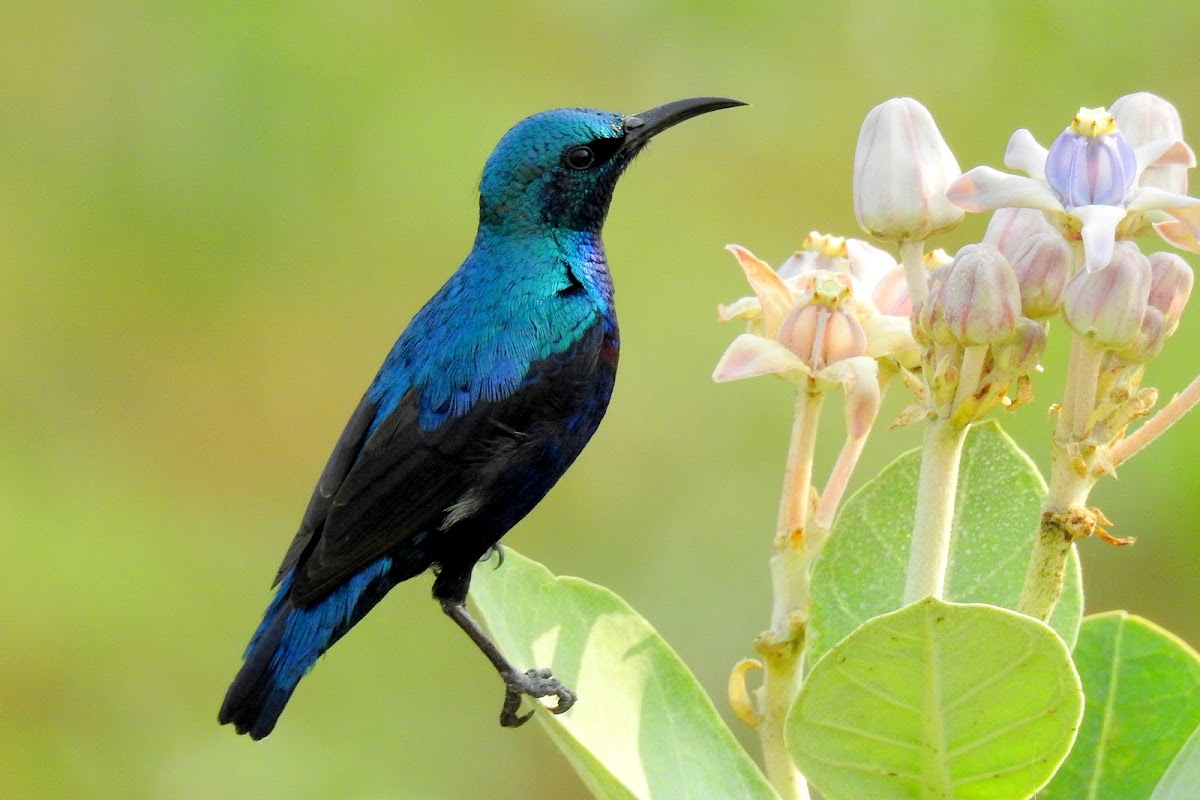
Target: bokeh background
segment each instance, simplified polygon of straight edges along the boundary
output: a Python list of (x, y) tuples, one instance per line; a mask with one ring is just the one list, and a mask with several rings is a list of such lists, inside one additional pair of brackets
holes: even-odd
[[(770, 380), (715, 387), (708, 375), (735, 329), (715, 324), (715, 305), (746, 293), (739, 271), (721, 246), (737, 240), (777, 264), (813, 229), (856, 235), (849, 181), (855, 137), (865, 111), (890, 95), (911, 94), (930, 107), (963, 166), (999, 163), (1010, 131), (1024, 125), (1048, 144), (1081, 105), (1103, 105), (1132, 90), (1153, 90), (1177, 103), (1188, 131), (1200, 131), (1200, 84), (1194, 79), (1200, 4), (1176, 4), (1166, 17), (1138, 4), (1107, 2), (906, 3), (518, 2), (504, 4), (35, 2), (7, 0), (0, 27), (0, 798), (584, 798), (585, 790), (535, 726), (512, 733), (495, 725), (501, 689), (489, 666), (428, 598), (429, 576), (400, 587), (307, 678), (271, 739), (255, 744), (215, 724), (216, 709), (269, 595), (267, 588), (336, 435), (396, 334), (466, 254), (473, 237), (477, 175), (494, 142), (518, 118), (549, 107), (579, 105), (633, 112), (679, 97), (723, 93), (755, 104), (688, 123), (662, 137), (621, 182), (606, 231), (624, 333), (621, 377), (605, 426), (569, 476), (507, 541), (559, 572), (584, 576), (617, 590), (664, 632), (722, 707), (727, 671), (767, 620), (766, 562), (790, 414), (790, 391)], [(1136, 547), (1118, 550), (1090, 540), (1082, 548), (1090, 611), (1127, 607), (1199, 643), (1196, 416), (1093, 495)], [(1004, 423), (1044, 467), (1049, 427), (1043, 411), (1061, 392), (1061, 332), (1036, 383), (1037, 403)], [(1200, 326), (1192, 312), (1147, 379), (1169, 396), (1197, 372)], [(917, 441), (916, 430), (877, 434), (856, 484)], [(936, 243), (950, 250), (980, 237), (986, 220), (974, 218)], [(834, 407), (819, 459), (827, 467), (839, 445)]]

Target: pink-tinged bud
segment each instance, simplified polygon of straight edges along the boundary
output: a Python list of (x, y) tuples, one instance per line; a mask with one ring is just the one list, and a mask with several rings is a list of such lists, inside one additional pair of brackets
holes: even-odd
[(822, 370), (828, 365), (844, 359), (865, 354), (867, 346), (867, 338), (864, 330), (857, 318), (843, 310), (818, 303), (805, 303), (794, 308), (781, 323), (778, 340), (801, 359), (815, 372)]
[(1148, 305), (1138, 332), (1132, 344), (1116, 353), (1120, 358), (1126, 361), (1136, 363), (1147, 363), (1161, 353), (1164, 344), (1169, 335), (1168, 324), (1165, 317), (1159, 309)]
[(1069, 282), (1064, 297), (1064, 310), (1067, 323), (1078, 334), (1092, 338), (1097, 344), (1113, 349), (1122, 348), (1132, 343), (1139, 331), (1148, 303), (1151, 279), (1151, 270), (1149, 261), (1132, 242), (1117, 242), (1111, 262), (1105, 268), (1095, 271), (1082, 270)]
[(1005, 340), (1012, 336), (1021, 313), (1021, 298), (1020, 287), (1011, 265), (995, 246), (984, 244), (963, 246), (952, 263), (938, 297), (948, 329), (963, 346), (988, 344)]
[(961, 169), (927, 109), (915, 100), (907, 98), (892, 98), (871, 110), (862, 124), (856, 148), (853, 177), (854, 207), (859, 225), (873, 236), (894, 242), (917, 241), (954, 228), (963, 217), (963, 211), (948, 200), (944, 194), (949, 184), (961, 175)]
[(886, 315), (908, 317), (913, 312), (904, 267), (897, 266), (882, 276), (875, 287), (872, 296), (872, 300), (879, 312)]
[(933, 344), (956, 344), (956, 338), (947, 326), (940, 298), (941, 292), (950, 270), (950, 262), (939, 266), (930, 272), (928, 293), (923, 305), (915, 315), (914, 336), (919, 343), (927, 346)]
[[(1111, 106), (1110, 110), (1119, 128), (1134, 148), (1159, 140), (1183, 141), (1183, 127), (1179, 113), (1171, 103), (1159, 96), (1146, 92), (1139, 92), (1121, 97)], [(1186, 196), (1188, 189), (1188, 168), (1181, 164), (1160, 166), (1150, 166), (1143, 171), (1138, 180), (1138, 186), (1158, 188)]]
[(1001, 344), (992, 346), (996, 367), (999, 371), (1010, 376), (1028, 375), (1036, 369), (1044, 351), (1047, 339), (1046, 323), (1038, 322), (1028, 318), (1021, 318), (1018, 322), (1012, 339)]
[(1022, 311), (1025, 316), (1034, 319), (1045, 319), (1056, 315), (1060, 309), (1065, 288), (1073, 272), (1074, 261), (1072, 249), (1058, 233), (1044, 233), (1031, 236), (1017, 251), (1012, 260), (1012, 266), (1020, 286)]
[(1164, 252), (1157, 252), (1148, 256), (1151, 269), (1151, 287), (1148, 301), (1151, 306), (1158, 309), (1165, 317), (1168, 336), (1176, 329), (1183, 310), (1189, 298), (1194, 280), (1193, 271), (1184, 259), (1174, 253)]
[(993, 213), (982, 241), (996, 246), (1013, 263), (1017, 252), (1031, 236), (1047, 233), (1058, 235), (1058, 230), (1046, 220), (1045, 215), (1040, 210), (1021, 208), (1000, 208)]

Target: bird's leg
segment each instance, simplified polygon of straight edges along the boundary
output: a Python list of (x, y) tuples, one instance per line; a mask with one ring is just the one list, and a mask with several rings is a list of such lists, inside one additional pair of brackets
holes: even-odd
[(575, 703), (577, 695), (553, 677), (549, 669), (532, 669), (523, 673), (511, 664), (468, 612), (462, 600), (439, 598), (443, 611), (459, 625), (496, 668), (507, 688), (499, 722), (505, 727), (517, 727), (525, 723), (532, 715), (532, 711), (522, 715), (518, 715), (522, 695), (538, 698), (552, 696), (557, 697), (557, 705), (548, 709), (555, 714), (563, 713)]

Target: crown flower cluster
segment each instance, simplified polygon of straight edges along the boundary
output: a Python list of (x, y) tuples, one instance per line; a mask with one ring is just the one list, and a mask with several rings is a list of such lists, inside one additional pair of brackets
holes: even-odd
[[(1159, 391), (1141, 384), (1147, 368), (1179, 326), (1194, 283), (1192, 268), (1174, 251), (1143, 253), (1137, 240), (1154, 235), (1178, 249), (1200, 253), (1200, 200), (1188, 195), (1188, 172), (1197, 160), (1186, 143), (1179, 113), (1165, 99), (1144, 92), (1121, 97), (1108, 108), (1081, 108), (1047, 148), (1023, 128), (1010, 137), (1003, 164), (1020, 175), (980, 165), (964, 173), (929, 111), (912, 97), (892, 98), (871, 109), (862, 122), (853, 163), (853, 206), (857, 223), (876, 243), (811, 232), (798, 251), (774, 268), (740, 245), (728, 246), (753, 292), (719, 309), (719, 318), (746, 326), (723, 353), (712, 376), (718, 383), (771, 374), (794, 387), (792, 423), (770, 562), (772, 605), (770, 626), (753, 641), (760, 659), (743, 659), (730, 675), (729, 694), (734, 713), (760, 733), (769, 774), (781, 797), (807, 797), (784, 735), (806, 684), (827, 659), (806, 673), (804, 660), (822, 594), (831, 579), (820, 553), (869, 518), (838, 513), (890, 385), (898, 383), (915, 398), (890, 426), (922, 423), (922, 443), (912, 502), (901, 516), (889, 495), (881, 505), (900, 536), (909, 531), (901, 603), (907, 606), (946, 596), (961, 478), (981, 465), (964, 460), (969, 429), (998, 407), (1012, 410), (1030, 404), (1050, 331), (1070, 341), (1062, 400), (1049, 406), (1051, 468), (1016, 610), (1046, 622), (1060, 600), (1074, 541), (1091, 535), (1115, 545), (1132, 543), (1103, 529), (1112, 523), (1087, 503), (1091, 489), (1200, 402), (1200, 376), (1130, 433), (1131, 423), (1152, 415)], [(824, 403), (842, 400), (846, 437), (822, 489), (814, 478)], [(984, 237), (949, 256), (930, 242), (957, 227), (967, 212), (993, 212)], [(745, 678), (749, 671), (761, 671), (762, 683), (751, 693)], [(1001, 493), (1010, 476), (994, 484)]]

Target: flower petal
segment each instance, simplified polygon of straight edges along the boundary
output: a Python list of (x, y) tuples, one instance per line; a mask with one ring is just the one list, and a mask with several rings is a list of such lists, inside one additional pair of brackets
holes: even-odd
[(819, 379), (842, 384), (846, 396), (844, 410), (849, 437), (857, 439), (864, 437), (870, 430), (877, 416), (881, 403), (881, 393), (878, 375), (878, 363), (870, 357), (852, 357), (834, 363), (817, 373)]
[(770, 266), (756, 257), (748, 249), (732, 243), (726, 247), (736, 258), (753, 290), (759, 299), (761, 304), (766, 336), (773, 337), (777, 334), (780, 322), (790, 310), (793, 304), (792, 292)]
[(1082, 222), (1081, 236), (1083, 244), (1087, 271), (1094, 272), (1106, 267), (1112, 259), (1117, 227), (1126, 215), (1126, 209), (1120, 206), (1100, 205), (1089, 205), (1072, 209), (1071, 213)]
[(898, 266), (895, 258), (888, 252), (865, 241), (857, 239), (846, 239), (845, 245), (849, 263), (850, 273), (856, 280), (860, 281), (868, 292), (888, 273)]
[(872, 358), (893, 357), (908, 365), (908, 355), (917, 353), (917, 345), (913, 337), (910, 320), (906, 317), (879, 314), (870, 316), (862, 320), (862, 325), (867, 337), (867, 347), (865, 355)]
[(1167, 209), (1168, 213), (1186, 226), (1193, 236), (1200, 237), (1200, 207), (1194, 206), (1185, 208)]
[(776, 272), (781, 279), (786, 280), (793, 278), (803, 273), (814, 269), (813, 263), (816, 257), (815, 253), (808, 251), (797, 251), (790, 256), (779, 268)]
[(1187, 208), (1200, 205), (1200, 200), (1189, 196), (1175, 193), (1154, 187), (1142, 187), (1135, 191), (1126, 205), (1127, 210), (1131, 212), (1154, 210), (1169, 210)]
[(1200, 253), (1200, 240), (1182, 222), (1174, 220), (1154, 224), (1154, 229), (1163, 240), (1178, 248), (1189, 252)]
[(723, 323), (736, 319), (751, 320), (761, 316), (761, 301), (755, 296), (741, 298), (730, 305), (718, 304), (718, 321)]
[(1007, 146), (1003, 162), (1006, 167), (1023, 171), (1031, 178), (1041, 181), (1045, 179), (1045, 167), (1048, 150), (1039, 144), (1033, 136), (1031, 132), (1026, 129), (1019, 129), (1012, 135)]
[(1033, 208), (1045, 211), (1064, 211), (1063, 206), (1047, 185), (1031, 178), (1004, 173), (989, 167), (982, 166), (973, 168), (952, 183), (946, 193), (951, 202), (967, 211), (979, 212), (1008, 207)]
[(809, 370), (802, 360), (783, 345), (773, 340), (750, 334), (741, 334), (732, 342), (723, 355), (713, 373), (713, 380), (718, 383), (765, 375), (776, 374), (792, 379), (809, 375)]
[(1167, 139), (1158, 139), (1138, 146), (1135, 151), (1137, 162), (1137, 173), (1139, 177), (1147, 168), (1177, 165), (1189, 168), (1196, 166), (1195, 154), (1187, 144), (1179, 140)]

